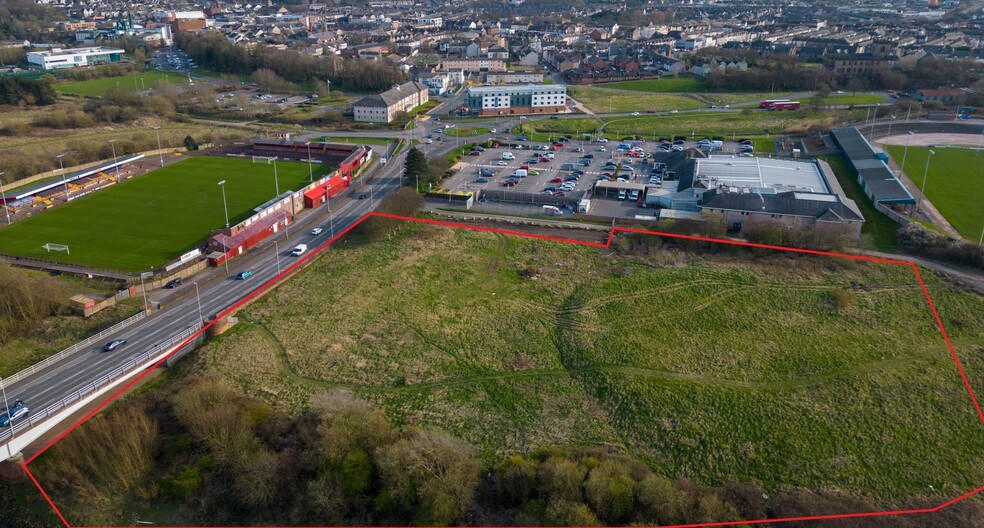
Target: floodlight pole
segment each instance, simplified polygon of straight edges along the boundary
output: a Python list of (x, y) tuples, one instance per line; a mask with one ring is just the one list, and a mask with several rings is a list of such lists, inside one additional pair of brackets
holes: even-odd
[(223, 180), (218, 183), (222, 191), (223, 201), (225, 216), (225, 228), (229, 228), (229, 221), (227, 205), (226, 196), (224, 186), (227, 180)]
[(161, 143), (159, 134), (160, 126), (156, 126), (152, 127), (155, 131), (157, 139), (160, 164), (162, 168), (164, 165), (162, 151)]
[(313, 173), (311, 153), (310, 147), (311, 143), (309, 140), (306, 144), (308, 152), (309, 175), (310, 181), (313, 182)]
[(0, 197), (3, 201), (4, 210), (6, 214), (7, 222), (8, 226), (11, 222), (9, 209), (7, 208), (6, 203), (5, 193), (3, 190), (3, 186), (4, 186), (2, 177), (6, 172), (0, 172)]
[(907, 152), (911, 137), (914, 133), (911, 131), (907, 131), (907, 136), (902, 163), (898, 174), (898, 178), (901, 179), (902, 173), (904, 172), (904, 168), (907, 156)]
[(916, 205), (916, 212), (920, 211), (921, 202), (925, 195), (925, 186), (928, 175), (928, 169), (930, 160), (935, 151), (930, 149), (927, 156), (927, 160), (924, 172), (924, 177), (921, 188), (920, 198)]
[(276, 156), (272, 158), (274, 167), (275, 179), (275, 184), (276, 196), (280, 196), (279, 189), (279, 180), (277, 170), (277, 166), (276, 164), (277, 158)]
[(119, 183), (119, 168), (115, 148), (115, 143), (118, 139), (113, 139), (108, 141), (110, 142), (112, 148), (114, 160), (116, 183)]
[(59, 161), (61, 174), (65, 190), (66, 196), (66, 202), (70, 201), (70, 197), (69, 188), (67, 184), (67, 181), (65, 177), (63, 163), (62, 159), (65, 154), (56, 155)]

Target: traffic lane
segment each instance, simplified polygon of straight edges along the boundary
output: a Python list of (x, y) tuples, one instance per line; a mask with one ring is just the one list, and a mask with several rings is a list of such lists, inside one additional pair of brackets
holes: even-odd
[[(119, 334), (106, 337), (106, 341), (125, 337), (129, 342), (115, 352), (101, 352), (102, 342), (72, 355), (31, 377), (13, 384), (8, 388), (37, 410), (53, 404), (137, 356), (172, 337), (198, 321), (198, 299), (189, 296), (170, 309), (151, 316), (123, 330)], [(254, 276), (257, 280), (234, 280), (235, 272), (230, 271), (230, 275), (224, 279), (211, 284), (202, 290), (202, 313), (218, 313), (231, 306), (277, 275), (277, 254), (271, 251), (267, 256), (260, 255), (248, 266), (255, 269)], [(366, 201), (362, 203), (350, 202), (350, 207), (343, 206), (343, 214), (336, 216), (336, 229), (344, 229), (365, 215), (372, 205)], [(382, 197), (396, 185), (381, 185), (375, 190)], [(344, 215), (344, 209), (350, 209), (352, 213)], [(331, 238), (329, 233), (323, 240)]]

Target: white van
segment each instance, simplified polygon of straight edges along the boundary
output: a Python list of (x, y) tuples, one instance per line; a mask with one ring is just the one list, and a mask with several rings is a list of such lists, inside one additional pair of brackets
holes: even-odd
[(299, 244), (293, 249), (292, 254), (294, 256), (299, 256), (306, 252), (308, 248), (309, 247), (305, 244)]
[(528, 174), (528, 170), (524, 169), (517, 169), (510, 175), (513, 177), (517, 177), (522, 178), (527, 176)]
[(710, 142), (709, 146), (711, 150), (719, 150), (723, 149), (723, 141), (719, 140), (714, 140)]
[(501, 156), (501, 159), (506, 160), (515, 160), (515, 156), (510, 152), (503, 152)]
[(618, 193), (618, 200), (625, 200), (627, 196), (626, 190), (624, 189), (620, 189)]

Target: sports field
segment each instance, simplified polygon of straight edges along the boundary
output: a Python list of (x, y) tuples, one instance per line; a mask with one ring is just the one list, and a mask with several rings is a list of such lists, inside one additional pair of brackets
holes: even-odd
[[(239, 325), (205, 347), (193, 371), (221, 377), (291, 413), (302, 413), (318, 395), (342, 388), (377, 402), (398, 425), (443, 429), (479, 447), (490, 459), (556, 445), (604, 447), (640, 458), (666, 478), (685, 477), (713, 485), (729, 479), (758, 482), (767, 490), (787, 485), (862, 493), (882, 500), (937, 494), (954, 497), (984, 483), (982, 425), (910, 267), (787, 255), (727, 255), (650, 246), (629, 256), (624, 250), (640, 242), (619, 238), (607, 250), (412, 223), (388, 241), (370, 244), (351, 239), (239, 314)], [(984, 391), (984, 300), (923, 273), (972, 384)]]
[[(0, 253), (79, 263), (101, 268), (135, 272), (158, 267), (200, 244), (213, 230), (222, 228), (225, 224), (222, 193), (217, 183), (224, 179), (230, 220), (233, 224), (253, 214), (253, 208), (275, 197), (274, 166), (264, 162), (255, 164), (249, 159), (202, 156), (186, 160), (116, 186), (108, 188), (0, 229)], [(280, 192), (297, 189), (309, 180), (308, 164), (296, 162), (279, 162), (277, 166)], [(46, 243), (69, 244), (71, 253), (47, 252), (42, 246)]]
[(102, 96), (111, 88), (116, 86), (129, 92), (142, 91), (151, 89), (157, 80), (166, 80), (177, 85), (188, 85), (188, 76), (175, 72), (165, 72), (155, 71), (136, 73), (119, 77), (113, 77), (81, 81), (62, 82), (54, 84), (54, 89), (60, 93), (98, 97)]
[[(984, 159), (984, 153), (979, 155), (975, 149), (962, 149), (932, 148), (935, 153), (930, 161), (925, 188), (927, 198), (963, 237), (976, 242), (984, 229)], [(909, 146), (907, 156), (903, 145), (886, 146), (889, 153), (899, 166), (905, 156), (904, 172), (921, 188), (926, 169), (926, 164), (929, 148)], [(920, 198), (918, 192), (914, 196)]]

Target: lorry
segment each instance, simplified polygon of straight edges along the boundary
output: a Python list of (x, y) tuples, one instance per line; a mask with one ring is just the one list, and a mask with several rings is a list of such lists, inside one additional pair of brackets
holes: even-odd
[(294, 256), (299, 256), (306, 252), (308, 248), (309, 247), (305, 244), (300, 244), (296, 246), (295, 246), (291, 254)]

